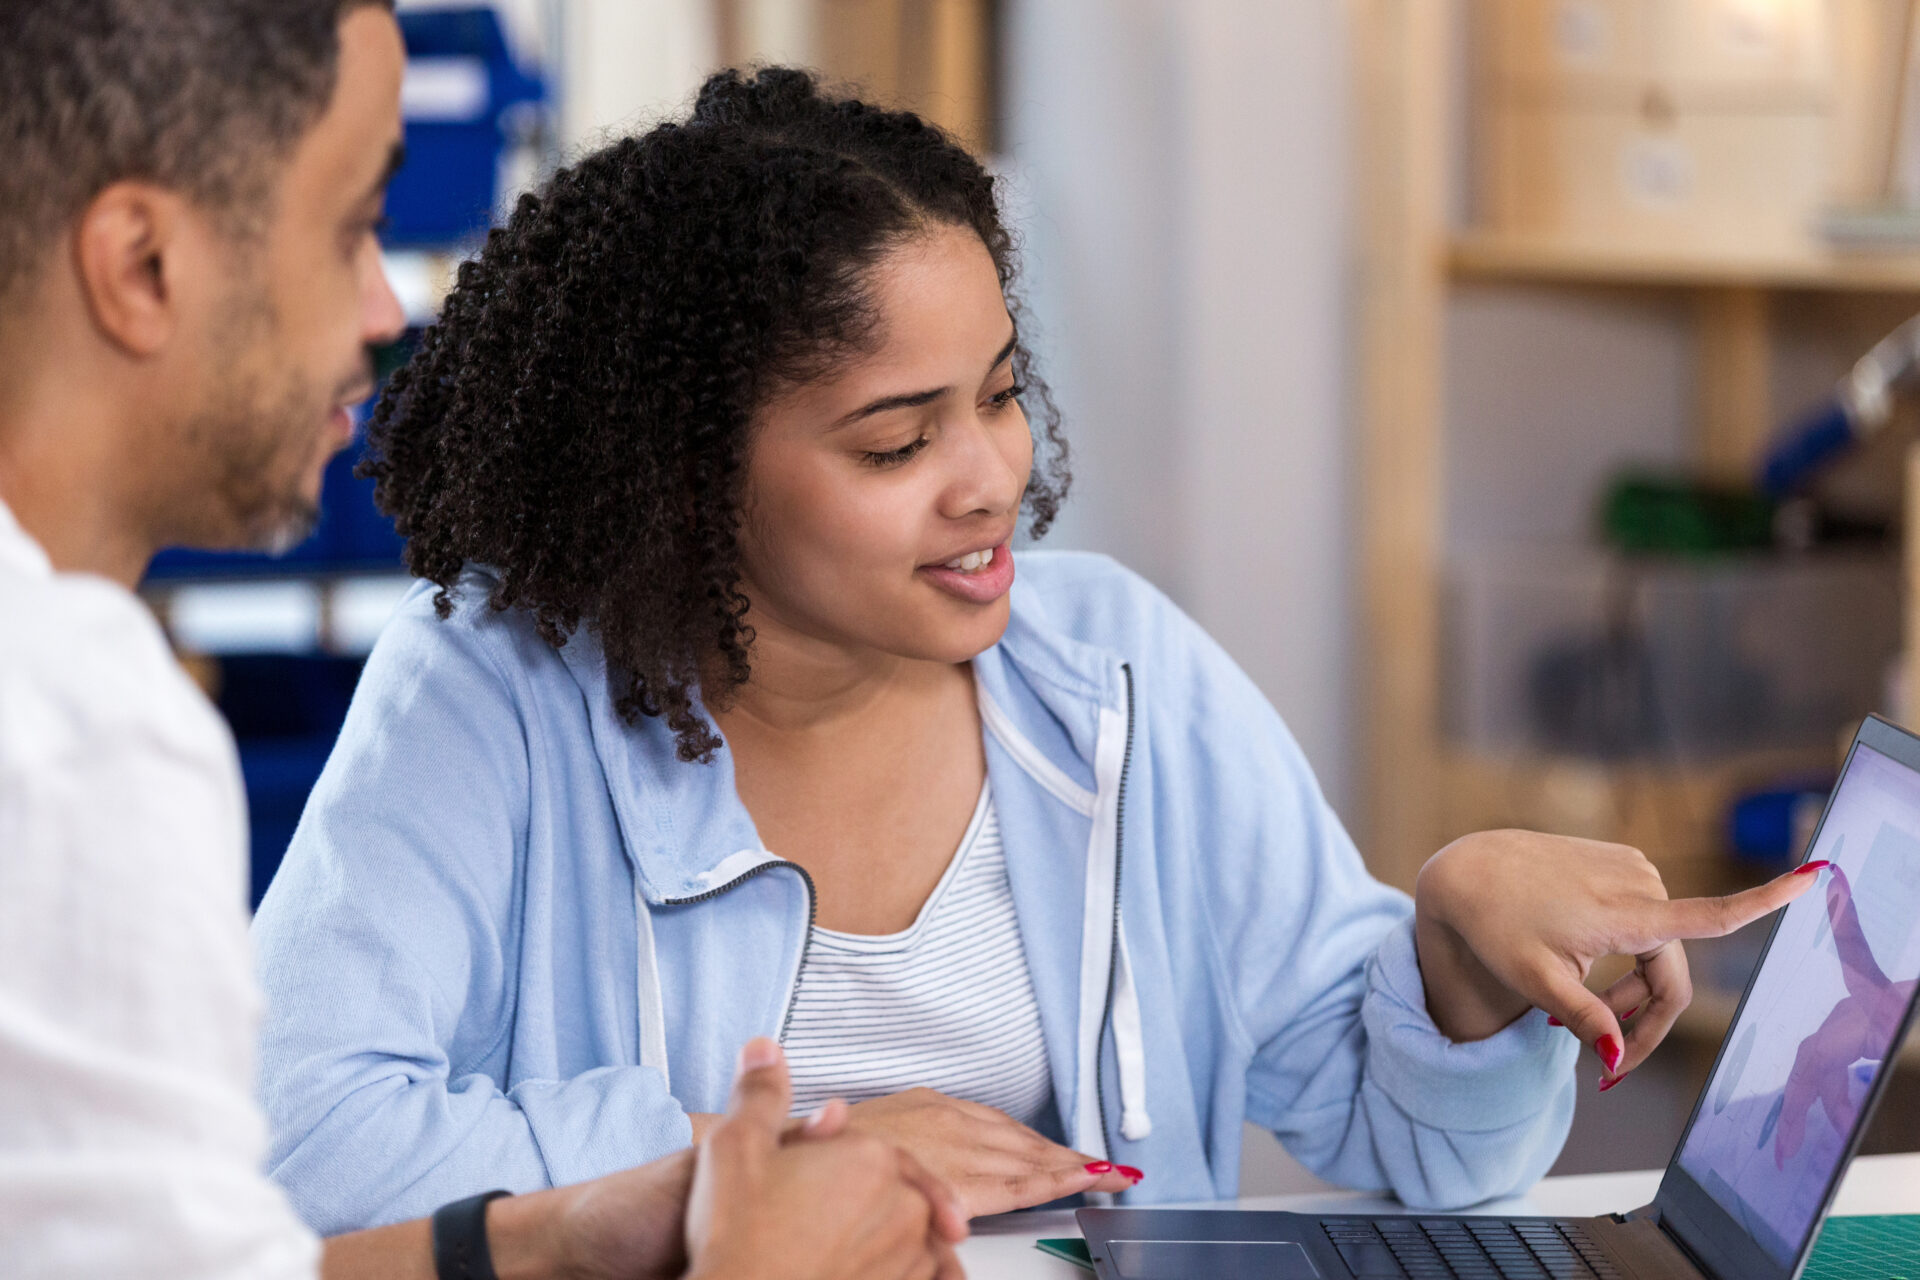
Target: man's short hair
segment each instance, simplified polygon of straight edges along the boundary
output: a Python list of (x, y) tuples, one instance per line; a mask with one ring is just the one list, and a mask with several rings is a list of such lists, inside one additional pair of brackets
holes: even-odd
[(339, 20), (350, 10), (372, 3), (391, 8), (393, 0), (0, 0), (0, 300), (35, 273), (35, 261), (97, 194), (118, 180), (147, 180), (179, 191), (241, 231), (262, 211), (277, 165), (326, 107), (337, 74)]

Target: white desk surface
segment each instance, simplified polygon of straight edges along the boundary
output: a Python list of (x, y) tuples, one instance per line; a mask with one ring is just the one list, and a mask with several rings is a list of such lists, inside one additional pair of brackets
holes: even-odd
[[(1036, 1238), (1079, 1236), (1072, 1211), (1011, 1214), (975, 1222), (973, 1236), (960, 1247), (960, 1256), (971, 1280), (1086, 1280), (1087, 1272), (1033, 1248)], [(1661, 1170), (1549, 1178), (1524, 1197), (1476, 1207), (1470, 1212), (1578, 1216), (1627, 1211), (1652, 1201), (1661, 1177)], [(1920, 1213), (1920, 1153), (1861, 1157), (1854, 1162), (1837, 1196), (1835, 1214)], [(1257, 1197), (1207, 1207), (1276, 1209), (1329, 1213), (1405, 1213), (1399, 1203), (1351, 1193), (1331, 1193), (1314, 1195)]]

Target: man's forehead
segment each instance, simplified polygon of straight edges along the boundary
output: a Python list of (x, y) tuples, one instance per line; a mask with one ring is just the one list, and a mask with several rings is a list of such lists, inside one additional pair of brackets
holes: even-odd
[(383, 7), (368, 5), (351, 10), (340, 23), (340, 51), (333, 93), (320, 117), (296, 146), (287, 176), (289, 188), (299, 188), (302, 197), (336, 205), (356, 204), (380, 184), (401, 139), (400, 87), (406, 61), (398, 24)]

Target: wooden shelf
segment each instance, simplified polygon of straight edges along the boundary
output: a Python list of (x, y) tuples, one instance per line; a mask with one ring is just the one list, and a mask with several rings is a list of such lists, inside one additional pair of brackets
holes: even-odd
[[(1463, 290), (1491, 282), (1559, 290), (1656, 289), (1673, 291), (1671, 311), (1691, 311), (1694, 414), (1693, 469), (1704, 478), (1750, 484), (1782, 418), (1774, 376), (1778, 353), (1792, 340), (1818, 360), (1801, 326), (1776, 324), (1777, 317), (1816, 301), (1836, 317), (1874, 318), (1920, 299), (1920, 250), (1830, 249), (1812, 240), (1802, 252), (1729, 247), (1719, 254), (1684, 248), (1569, 247), (1569, 238), (1455, 227), (1450, 220), (1457, 151), (1468, 137), (1458, 76), (1473, 66), (1449, 7), (1410, 0), (1358, 0), (1353, 7), (1357, 228), (1363, 266), (1358, 275), (1356, 417), (1359, 491), (1364, 769), (1356, 831), (1377, 876), (1410, 887), (1427, 856), (1463, 831), (1500, 822), (1608, 836), (1648, 849), (1675, 886), (1710, 883), (1729, 863), (1718, 851), (1725, 803), (1747, 776), (1709, 771), (1591, 771), (1561, 762), (1474, 759), (1442, 734), (1442, 592), (1448, 524), (1450, 301)], [(1920, 446), (1915, 446), (1908, 487), (1908, 722), (1920, 724)]]
[(1655, 862), (1672, 896), (1726, 893), (1758, 883), (1767, 872), (1736, 862), (1727, 846), (1726, 816), (1736, 796), (1784, 777), (1815, 775), (1835, 767), (1837, 757), (1830, 748), (1758, 751), (1692, 764), (1661, 760), (1596, 761), (1534, 753), (1504, 756), (1477, 752), (1442, 740), (1438, 764), (1444, 788), (1436, 812), (1441, 841), (1472, 831), (1511, 827), (1554, 832), (1632, 845)]
[(1489, 233), (1470, 233), (1454, 238), (1447, 248), (1446, 269), (1455, 280), (1465, 281), (1697, 288), (1753, 288), (1920, 294), (1920, 253), (1832, 252), (1780, 257), (1720, 256), (1660, 253), (1634, 249), (1574, 246)]

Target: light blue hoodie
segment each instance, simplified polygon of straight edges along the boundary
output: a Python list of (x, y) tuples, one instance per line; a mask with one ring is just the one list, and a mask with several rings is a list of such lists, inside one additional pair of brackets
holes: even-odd
[[(723, 750), (709, 766), (680, 763), (661, 721), (625, 724), (613, 708), (602, 653), (584, 632), (555, 652), (520, 612), (487, 609), (485, 576), (470, 572), (448, 621), (435, 618), (430, 585), (416, 589), (374, 648), (340, 738), (255, 925), (267, 1002), (262, 1067), (273, 1173), (314, 1228), (330, 1233), (417, 1216), (471, 1192), (573, 1183), (656, 1157), (690, 1141), (687, 1112), (722, 1110), (739, 1045), (782, 1030), (809, 936), (813, 889), (804, 871), (762, 847)], [(1534, 1011), (1487, 1041), (1453, 1045), (1427, 1015), (1406, 896), (1372, 881), (1280, 718), (1229, 657), (1158, 591), (1103, 557), (1023, 551), (1006, 636), (973, 664), (1011, 887), (1046, 1039), (1061, 1138), (1079, 1150), (1147, 1171), (1126, 1202), (1227, 1198), (1236, 1192), (1243, 1120), (1269, 1128), (1305, 1166), (1337, 1184), (1393, 1191), (1414, 1207), (1459, 1206), (1530, 1186), (1556, 1157), (1572, 1117), (1575, 1040)]]

